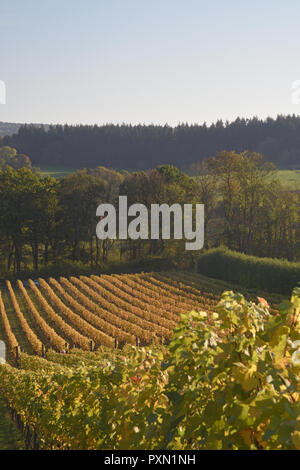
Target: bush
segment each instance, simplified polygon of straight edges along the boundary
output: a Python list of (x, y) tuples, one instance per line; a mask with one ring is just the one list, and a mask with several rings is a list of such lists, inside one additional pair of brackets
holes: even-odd
[(65, 262), (42, 267), (38, 271), (27, 269), (29, 270), (24, 270), (19, 273), (14, 273), (6, 274), (5, 278), (0, 280), (0, 286), (4, 288), (6, 279), (13, 281), (17, 279), (26, 279), (30, 278), (35, 279), (39, 277), (45, 278), (52, 277), (57, 278), (61, 276), (65, 277), (85, 275), (116, 274), (126, 274), (144, 272), (154, 272), (167, 271), (175, 269), (175, 264), (170, 260), (166, 258), (156, 257), (147, 257), (142, 259), (120, 262), (111, 262), (106, 264), (102, 264), (98, 266), (91, 266), (79, 261), (65, 261)]
[(285, 260), (274, 259), (270, 258), (260, 258), (239, 253), (222, 247), (208, 251), (201, 256), (198, 261), (198, 272), (207, 276), (223, 280), (244, 286), (248, 288), (257, 288), (271, 292), (275, 292), (283, 294), (289, 294), (294, 286), (300, 281), (300, 263), (289, 262)]

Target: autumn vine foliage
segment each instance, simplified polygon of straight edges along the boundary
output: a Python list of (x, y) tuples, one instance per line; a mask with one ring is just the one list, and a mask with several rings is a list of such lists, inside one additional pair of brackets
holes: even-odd
[(17, 284), (25, 301), (31, 315), (39, 329), (43, 332), (49, 343), (53, 348), (62, 351), (66, 347), (66, 343), (64, 339), (56, 333), (56, 331), (52, 328), (49, 325), (40, 314), (31, 299), (29, 295), (22, 282), (18, 279)]
[(183, 322), (176, 332), (175, 338), (170, 346), (171, 360), (166, 369), (170, 371), (166, 395), (170, 398), (170, 410), (167, 427), (169, 430), (174, 429), (164, 443), (166, 447), (177, 445), (181, 448), (230, 449), (285, 449), (300, 448), (300, 402), (299, 397), (300, 357), (300, 324), (298, 317), (300, 310), (300, 288), (295, 288), (290, 302), (282, 303), (279, 315), (270, 315), (268, 305), (265, 299), (258, 297), (259, 303), (247, 302), (243, 296), (229, 291), (224, 293), (216, 310), (214, 323), (208, 326), (205, 321), (205, 314), (193, 312), (185, 317)]
[(295, 288), (290, 301), (282, 302), (278, 313), (271, 313), (267, 301), (260, 296), (257, 302), (247, 301), (243, 295), (228, 291), (224, 292), (214, 312), (194, 311), (182, 315), (168, 346), (154, 345), (141, 348), (127, 345), (123, 351), (101, 348), (95, 352), (72, 350), (70, 354), (61, 354), (49, 351), (44, 359), (21, 354), (21, 371), (7, 364), (0, 366), (0, 391), (15, 411), (21, 416), (24, 423), (37, 431), (41, 448), (56, 449), (244, 449), (300, 449), (300, 288)]
[(13, 332), (9, 321), (7, 315), (2, 297), (2, 293), (0, 291), (0, 315), (2, 326), (3, 324), (3, 329), (5, 333), (8, 343), (9, 348), (11, 351), (18, 347), (18, 342)]
[(7, 288), (9, 292), (15, 314), (19, 321), (23, 331), (27, 338), (35, 353), (39, 355), (42, 353), (42, 343), (30, 327), (21, 310), (13, 289), (11, 285), (10, 281), (6, 281)]

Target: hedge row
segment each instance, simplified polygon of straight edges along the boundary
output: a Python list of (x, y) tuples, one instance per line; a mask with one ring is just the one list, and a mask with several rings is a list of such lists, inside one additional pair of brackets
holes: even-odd
[(206, 276), (227, 281), (244, 286), (248, 288), (257, 288), (271, 292), (276, 292), (282, 294), (290, 294), (292, 290), (300, 281), (300, 262), (291, 262), (284, 260), (251, 256), (229, 250), (222, 247), (216, 249), (210, 250), (203, 254), (198, 261), (198, 272)]

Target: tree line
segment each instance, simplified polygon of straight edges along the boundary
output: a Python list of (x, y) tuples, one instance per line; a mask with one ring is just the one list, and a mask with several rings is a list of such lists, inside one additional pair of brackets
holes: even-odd
[(248, 254), (296, 260), (300, 260), (300, 245), (299, 192), (284, 189), (277, 179), (273, 164), (264, 160), (261, 154), (245, 151), (240, 153), (223, 151), (216, 156), (204, 160), (198, 170), (199, 176), (191, 177), (172, 165), (162, 165), (147, 171), (127, 172), (98, 167), (92, 170), (80, 170), (60, 179), (44, 177), (28, 168), (14, 169), (8, 165), (0, 170), (0, 260), (2, 273), (17, 272), (27, 269), (38, 270), (42, 267), (60, 264), (68, 260), (96, 267), (112, 261), (116, 262), (139, 259), (155, 256), (171, 259), (187, 267), (194, 267), (200, 252), (185, 252), (183, 240), (99, 240), (96, 236), (96, 210), (99, 204), (110, 202), (117, 208), (119, 195), (128, 195), (128, 204), (141, 203), (150, 209), (151, 204), (200, 203), (205, 204), (205, 249), (224, 245), (233, 250)]
[(251, 119), (238, 118), (232, 122), (224, 122), (220, 120), (210, 125), (196, 125), (181, 124), (175, 127), (154, 125), (80, 125), (76, 126), (64, 125), (41, 126), (31, 125), (22, 125), (16, 134), (4, 137), (4, 144), (16, 148), (20, 154), (29, 155), (34, 166), (59, 166), (69, 168), (94, 168), (101, 165), (109, 168), (135, 170), (149, 169), (164, 164), (171, 164), (186, 170), (191, 165), (216, 154), (223, 150), (241, 152), (245, 149), (263, 154), (267, 160), (274, 162), (279, 168), (294, 168), (300, 166), (300, 116), (279, 116), (275, 119), (269, 118), (262, 120), (255, 117)]

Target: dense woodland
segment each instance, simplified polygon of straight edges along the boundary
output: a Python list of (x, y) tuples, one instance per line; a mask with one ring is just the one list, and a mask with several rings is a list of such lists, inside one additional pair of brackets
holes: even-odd
[(29, 125), (21, 126), (17, 134), (5, 137), (5, 144), (17, 149), (19, 153), (29, 155), (34, 166), (56, 166), (74, 168), (94, 168), (101, 165), (110, 168), (136, 170), (153, 168), (162, 164), (172, 164), (182, 169), (186, 169), (190, 165), (212, 156), (223, 150), (241, 152), (245, 150), (262, 153), (266, 159), (273, 162), (280, 168), (294, 168), (300, 166), (300, 116), (279, 116), (275, 119), (268, 118), (264, 121), (257, 118), (247, 119), (237, 119), (231, 123), (219, 121), (211, 125), (195, 125), (181, 124), (176, 127), (151, 125), (121, 125), (87, 126), (81, 125), (75, 126), (63, 125), (40, 127)]
[(224, 245), (233, 250), (248, 254), (300, 260), (300, 235), (299, 192), (284, 189), (276, 178), (273, 164), (265, 161), (261, 154), (245, 152), (239, 153), (222, 151), (216, 156), (204, 160), (197, 168), (199, 176), (191, 177), (171, 165), (162, 165), (148, 171), (118, 172), (101, 166), (91, 170), (80, 170), (60, 179), (42, 176), (28, 168), (13, 169), (9, 164), (0, 170), (0, 260), (3, 277), (9, 273), (17, 273), (26, 269), (38, 270), (46, 266), (60, 265), (68, 260), (72, 263), (80, 262), (88, 266), (101, 266), (106, 263), (160, 257), (180, 263), (189, 268), (195, 267), (200, 251), (189, 252), (184, 249), (185, 240), (109, 240), (101, 241), (96, 238), (96, 225), (100, 219), (96, 217), (96, 209), (99, 204), (109, 202), (118, 207), (118, 195), (128, 195), (128, 205), (139, 202), (150, 208), (151, 203), (203, 203), (205, 207), (205, 249)]

